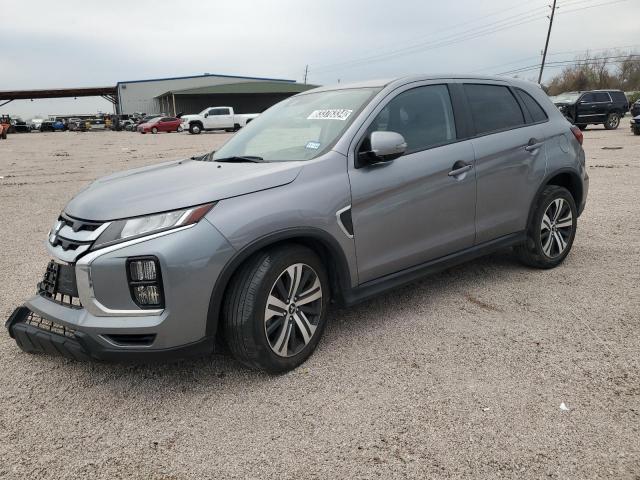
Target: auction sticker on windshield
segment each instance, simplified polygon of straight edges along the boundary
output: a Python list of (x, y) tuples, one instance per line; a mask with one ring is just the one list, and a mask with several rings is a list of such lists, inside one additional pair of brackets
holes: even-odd
[(322, 110), (316, 110), (311, 113), (306, 119), (313, 120), (320, 119), (329, 120), (336, 120), (345, 121), (351, 114), (354, 110), (346, 109), (326, 109)]

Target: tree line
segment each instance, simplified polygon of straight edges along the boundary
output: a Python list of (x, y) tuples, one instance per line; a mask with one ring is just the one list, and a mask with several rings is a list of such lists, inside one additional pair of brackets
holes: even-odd
[(640, 97), (640, 56), (637, 52), (624, 54), (618, 51), (604, 52), (598, 55), (592, 55), (588, 51), (567, 64), (560, 73), (555, 76), (542, 87), (550, 96), (569, 91), (579, 91), (599, 89), (618, 89), (631, 94), (634, 100)]

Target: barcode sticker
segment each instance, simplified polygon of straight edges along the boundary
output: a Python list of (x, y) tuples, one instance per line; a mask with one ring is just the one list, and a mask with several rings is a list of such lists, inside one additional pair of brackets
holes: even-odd
[(327, 109), (323, 110), (316, 110), (311, 113), (306, 119), (313, 120), (336, 120), (345, 121), (351, 114), (354, 110), (346, 109)]

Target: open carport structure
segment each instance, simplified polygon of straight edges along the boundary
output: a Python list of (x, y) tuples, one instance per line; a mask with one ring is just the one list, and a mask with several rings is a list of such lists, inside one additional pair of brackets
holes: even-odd
[(312, 85), (296, 83), (263, 81), (259, 82), (251, 82), (233, 83), (169, 91), (155, 97), (161, 111), (176, 115), (180, 113), (196, 113), (212, 106), (228, 106), (233, 107), (236, 113), (260, 113), (276, 103), (288, 97), (316, 87)]
[(111, 86), (109, 87), (68, 88), (58, 89), (22, 90), (0, 91), (0, 107), (1, 107), (15, 100), (28, 100), (39, 99), (62, 98), (88, 97), (97, 96), (101, 97), (116, 105), (117, 103), (117, 86)]

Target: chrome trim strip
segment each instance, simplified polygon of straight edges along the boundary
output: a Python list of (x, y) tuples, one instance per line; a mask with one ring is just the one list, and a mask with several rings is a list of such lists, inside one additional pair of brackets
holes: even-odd
[(341, 220), (340, 215), (345, 212), (351, 209), (351, 205), (349, 205), (341, 209), (336, 212), (336, 217), (338, 225), (343, 232), (349, 239), (353, 239), (354, 237), (353, 235), (348, 232)]
[(147, 309), (123, 310), (111, 309), (101, 304), (97, 299), (94, 292), (91, 277), (91, 265), (96, 259), (105, 254), (136, 244), (191, 228), (196, 225), (196, 223), (165, 231), (113, 245), (91, 252), (80, 258), (76, 264), (76, 278), (79, 297), (83, 306), (88, 312), (97, 317), (108, 317), (123, 316), (127, 317), (148, 316), (156, 316), (163, 313), (164, 309)]
[(151, 345), (127, 345), (117, 344), (105, 336), (107, 335), (99, 335), (100, 338), (107, 343), (115, 347), (125, 349), (145, 349), (145, 348), (149, 349), (153, 346)]

